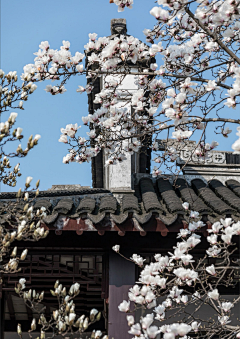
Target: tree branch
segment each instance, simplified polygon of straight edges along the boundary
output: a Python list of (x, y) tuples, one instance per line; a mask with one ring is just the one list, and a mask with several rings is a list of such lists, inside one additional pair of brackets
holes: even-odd
[(216, 41), (221, 48), (228, 54), (240, 65), (240, 58), (239, 58), (225, 45), (223, 43), (218, 37), (218, 36), (206, 27), (205, 26), (199, 19), (195, 18), (194, 14), (190, 11), (190, 10), (186, 5), (185, 9), (187, 14), (203, 29), (210, 37)]

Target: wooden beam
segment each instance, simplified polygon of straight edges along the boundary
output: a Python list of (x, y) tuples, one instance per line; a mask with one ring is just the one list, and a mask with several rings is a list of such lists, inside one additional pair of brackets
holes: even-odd
[(10, 316), (11, 321), (12, 320), (16, 320), (15, 316), (15, 312), (13, 304), (12, 297), (10, 293), (8, 293), (7, 296), (7, 304)]
[(5, 322), (5, 293), (6, 292), (2, 291), (0, 301), (0, 339), (4, 339)]
[(31, 308), (26, 305), (26, 310), (28, 317), (29, 322), (31, 323), (33, 318), (33, 312)]
[[(112, 251), (111, 251), (109, 255), (109, 295), (108, 302), (109, 306), (108, 319), (108, 334), (109, 338), (125, 339), (129, 339), (133, 337), (128, 333), (129, 328), (127, 324), (126, 313), (120, 312), (118, 306), (124, 299), (128, 301), (128, 293), (129, 289), (135, 282), (135, 264), (128, 261)], [(123, 253), (128, 257), (130, 253)]]

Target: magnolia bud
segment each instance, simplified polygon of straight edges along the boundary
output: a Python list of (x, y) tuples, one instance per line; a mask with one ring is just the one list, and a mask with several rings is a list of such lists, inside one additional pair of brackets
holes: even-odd
[(29, 187), (31, 182), (33, 178), (29, 176), (26, 178), (26, 180), (25, 185), (27, 189)]
[(86, 318), (83, 323), (83, 328), (85, 331), (88, 327), (88, 318)]
[(70, 313), (68, 318), (69, 320), (69, 325), (72, 325), (75, 319), (76, 315), (75, 313)]
[(27, 294), (27, 298), (30, 299), (31, 299), (32, 294), (32, 290), (30, 289)]
[(36, 183), (36, 188), (38, 188), (40, 183), (40, 181), (39, 179)]
[(96, 321), (99, 321), (101, 317), (101, 312), (99, 312), (96, 317)]
[(15, 238), (16, 236), (16, 231), (15, 231), (11, 233), (10, 241), (12, 242)]
[(28, 251), (26, 248), (22, 253), (20, 259), (21, 260), (25, 260), (25, 259), (27, 255)]
[(57, 320), (59, 313), (59, 312), (60, 311), (57, 310), (53, 311), (53, 316), (54, 320)]
[(94, 321), (95, 316), (98, 314), (98, 310), (96, 309), (92, 309), (90, 313), (90, 321)]
[[(46, 230), (44, 233), (43, 238), (46, 238), (49, 233), (49, 230)], [(66, 292), (66, 290), (64, 291)], [(64, 294), (66, 295), (66, 293)], [(62, 293), (62, 295), (63, 295), (63, 294)]]
[[(65, 297), (66, 295), (66, 287), (64, 287), (61, 293), (61, 295)], [(46, 232), (45, 231), (45, 233), (46, 233)]]
[(16, 196), (18, 199), (21, 195), (21, 188), (20, 188), (17, 193)]
[(27, 191), (24, 196), (24, 201), (28, 201), (29, 197), (29, 193)]
[(42, 314), (41, 313), (40, 319), (42, 323), (46, 323), (46, 319), (44, 315)]
[(44, 291), (42, 291), (39, 297), (39, 300), (43, 300), (44, 296)]
[(22, 335), (21, 324), (18, 324), (17, 329), (17, 331), (18, 335)]
[(17, 253), (17, 247), (14, 247), (14, 248), (11, 255), (12, 257), (16, 257)]
[(31, 329), (33, 332), (36, 328), (36, 320), (35, 317), (32, 321), (31, 325)]

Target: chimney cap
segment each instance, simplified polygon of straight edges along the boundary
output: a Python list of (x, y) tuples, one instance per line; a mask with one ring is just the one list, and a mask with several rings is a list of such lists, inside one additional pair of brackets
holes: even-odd
[(111, 33), (112, 35), (117, 34), (126, 34), (127, 32), (127, 28), (126, 19), (112, 19), (111, 22)]

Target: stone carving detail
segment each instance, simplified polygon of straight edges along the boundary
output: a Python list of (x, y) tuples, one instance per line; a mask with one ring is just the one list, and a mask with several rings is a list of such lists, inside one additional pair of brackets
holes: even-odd
[(190, 159), (188, 163), (189, 164), (193, 164), (191, 163), (198, 164), (205, 164), (203, 165), (210, 164), (226, 164), (226, 161), (225, 152), (214, 151), (210, 152), (208, 158), (202, 159), (204, 158), (198, 158), (196, 154), (192, 154), (193, 149), (187, 148), (189, 149), (185, 149), (180, 152), (180, 156), (178, 162), (179, 163), (181, 164), (184, 163)]

